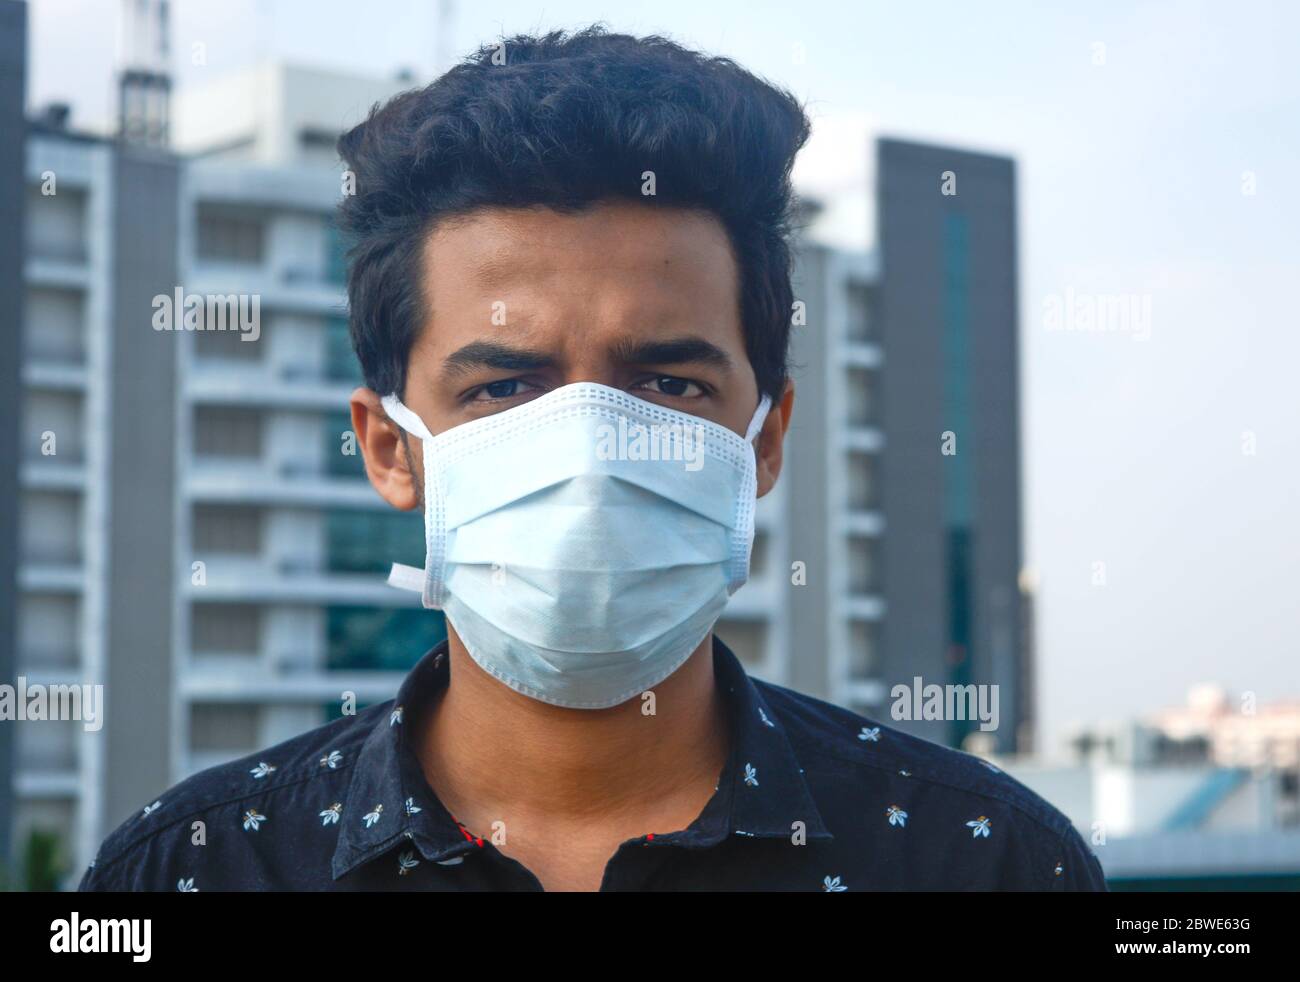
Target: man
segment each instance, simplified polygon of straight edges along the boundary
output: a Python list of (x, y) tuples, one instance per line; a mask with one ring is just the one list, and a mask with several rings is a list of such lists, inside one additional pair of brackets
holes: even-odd
[(1099, 865), (1065, 816), (994, 767), (786, 689), (750, 680), (711, 626), (747, 575), (755, 501), (776, 484), (794, 397), (785, 362), (792, 303), (787, 240), (791, 165), (809, 130), (796, 101), (726, 61), (689, 52), (661, 38), (631, 38), (593, 29), (488, 46), (427, 88), (398, 96), (339, 141), (357, 188), (341, 209), (355, 245), (348, 283), (352, 334), (367, 384), (352, 395), (352, 418), (373, 487), (394, 508), (424, 511), (425, 569), (395, 567), (391, 580), (446, 613), (448, 638), (414, 667), (395, 699), (180, 783), (109, 836), (82, 889), (688, 890), (1105, 889)]

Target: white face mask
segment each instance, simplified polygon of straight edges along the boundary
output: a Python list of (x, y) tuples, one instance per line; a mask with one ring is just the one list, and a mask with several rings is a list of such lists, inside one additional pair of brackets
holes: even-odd
[(591, 382), (562, 386), (515, 408), (431, 435), (424, 423), (393, 394), (382, 399), (387, 415), (423, 443), (426, 555), (425, 570), (394, 564), (389, 583), (422, 593), (425, 608), (442, 609), (476, 664), (511, 688), (546, 703), (573, 708), (605, 708), (622, 703), (671, 676), (706, 637), (731, 594), (746, 582), (755, 523), (756, 457), (753, 444), (771, 403), (764, 395), (743, 437), (722, 426)]

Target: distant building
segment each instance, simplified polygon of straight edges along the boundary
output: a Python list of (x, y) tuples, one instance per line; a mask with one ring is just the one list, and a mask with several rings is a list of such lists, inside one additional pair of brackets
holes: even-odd
[(1189, 693), (1187, 706), (1167, 709), (1152, 715), (1147, 721), (1172, 741), (1187, 742), (1194, 741), (1205, 746), (1208, 759), (1222, 766), (1256, 767), (1267, 764), (1280, 769), (1300, 771), (1300, 701), (1257, 704), (1253, 695), (1242, 694), (1234, 698), (1219, 686), (1207, 685), (1195, 688)]
[[(1001, 753), (1014, 752), (1026, 702), (1021, 695), (1027, 652), (1020, 609), (1021, 527), (1017, 225), (1015, 164), (1007, 158), (894, 140), (881, 140), (877, 146), (877, 239), (880, 245), (879, 344), (883, 358), (873, 405), (886, 441), (878, 463), (879, 504), (887, 524), (879, 546), (880, 588), (886, 612), (880, 627), (878, 676), (886, 692), (919, 676), (925, 685), (999, 685), (999, 727), (989, 735), (970, 720), (900, 721), (899, 726), (938, 742), (961, 745), (969, 736)], [(887, 719), (888, 704), (875, 710)]]
[(204, 85), (178, 91), (174, 103), (174, 149), (185, 156), (219, 158), (228, 162), (278, 169), (310, 167), (340, 169), (335, 145), (340, 134), (363, 120), (372, 107), (417, 84), (408, 73), (385, 79), (268, 61), (247, 70), (230, 73)]
[(20, 843), (30, 827), (53, 827), (72, 845), (74, 865), (89, 856), (108, 825), (160, 789), (171, 773), (172, 612), (174, 554), (176, 345), (151, 329), (152, 298), (178, 284), (179, 164), (164, 151), (77, 134), (59, 111), (32, 122), (25, 139), (25, 210), (20, 448), (18, 638), (16, 672), (35, 684), (104, 684), (107, 707), (104, 729), (89, 733), (80, 722), (38, 722), (17, 727), (17, 759), (12, 787), (19, 802), (15, 831)]
[(1223, 690), (1207, 685), (1192, 691), (1188, 706), (1157, 712), (1144, 718), (1092, 726), (1075, 732), (1067, 741), (1074, 760), (1064, 763), (1018, 758), (999, 760), (1001, 766), (1064, 811), (1091, 841), (1115, 889), (1300, 889), (1300, 782), (1296, 756), (1299, 715), (1295, 704), (1256, 705), (1232, 701)]
[[(878, 257), (873, 253), (851, 253), (803, 239), (798, 243), (794, 281), (797, 315), (792, 330), (790, 359), (796, 397), (776, 499), (769, 503), (770, 526), (785, 537), (785, 549), (772, 574), (774, 590), (764, 608), (783, 628), (781, 658), (754, 667), (774, 681), (864, 712), (882, 704), (880, 626), (885, 615), (880, 566), (880, 542), (886, 528), (878, 484), (881, 455), (886, 450), (878, 403), (883, 357), (880, 338)], [(718, 631), (725, 640), (731, 637), (726, 623)]]
[[(23, 229), (26, 192), (24, 153), (26, 48), (26, 4), (12, 0), (0, 0), (0, 135), (0, 229)], [(20, 499), (21, 439), (18, 426), (0, 425), (0, 682), (14, 679), (18, 675), (19, 559), (20, 514), (13, 504)], [(22, 406), (23, 270), (24, 242), (19, 235), (0, 236), (0, 420), (19, 420)], [(0, 724), (0, 865), (9, 861), (15, 814), (15, 726)]]

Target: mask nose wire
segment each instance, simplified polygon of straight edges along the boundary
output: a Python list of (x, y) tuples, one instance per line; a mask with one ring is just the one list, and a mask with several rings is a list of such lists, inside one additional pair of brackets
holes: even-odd
[[(419, 416), (403, 404), (395, 393), (382, 397), (381, 403), (387, 415), (410, 434), (419, 438), (423, 441), (428, 441), (433, 439), (427, 428)], [(771, 397), (764, 392), (748, 426), (744, 438), (746, 443), (751, 443), (759, 434), (771, 407)]]

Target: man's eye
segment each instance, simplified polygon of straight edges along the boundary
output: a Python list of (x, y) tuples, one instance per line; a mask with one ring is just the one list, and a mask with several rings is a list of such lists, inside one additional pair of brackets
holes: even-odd
[(475, 398), (503, 399), (512, 397), (518, 394), (521, 382), (517, 379), (507, 379), (489, 383), (481, 388)]
[(646, 383), (652, 390), (664, 395), (676, 397), (692, 397), (702, 394), (703, 390), (698, 384), (685, 379), (671, 376), (660, 376)]

